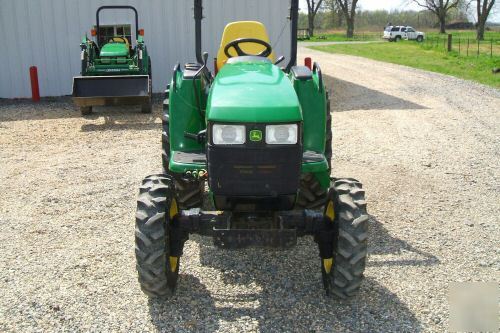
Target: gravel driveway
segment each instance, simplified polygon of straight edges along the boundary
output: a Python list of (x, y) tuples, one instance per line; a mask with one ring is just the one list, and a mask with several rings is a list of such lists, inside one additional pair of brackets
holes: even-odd
[(328, 54), (300, 48), (300, 59), (307, 55), (320, 62), (333, 98), (334, 175), (356, 177), (365, 184), (371, 217), (369, 256), (366, 277), (360, 295), (346, 302), (323, 297), (317, 249), (312, 239), (300, 239), (297, 247), (289, 251), (248, 250), (226, 251), (214, 249), (209, 239), (193, 236), (186, 244), (176, 296), (166, 301), (151, 301), (140, 291), (136, 278), (134, 250), (134, 216), (138, 187), (143, 177), (160, 169), (160, 100), (155, 104), (154, 116), (142, 115), (137, 108), (99, 109), (93, 117), (81, 118), (69, 99), (46, 100), (36, 105), (30, 102), (0, 101), (0, 227), (0, 331), (173, 331), (350, 332), (394, 332), (445, 331), (448, 326), (448, 286), (455, 281), (499, 281), (499, 167), (500, 91), (480, 85), (440, 75), (354, 57)]

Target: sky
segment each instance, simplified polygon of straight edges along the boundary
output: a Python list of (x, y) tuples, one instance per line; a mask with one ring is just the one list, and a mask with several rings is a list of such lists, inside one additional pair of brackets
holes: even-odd
[[(422, 8), (415, 4), (407, 5), (403, 5), (409, 1), (401, 0), (359, 0), (358, 4), (363, 10), (367, 10), (386, 9), (386, 10), (397, 9), (401, 10), (406, 9), (422, 10)], [(497, 8), (494, 13), (490, 16), (490, 21), (500, 22), (500, 13), (499, 6), (495, 5)], [(300, 0), (300, 7), (301, 11), (307, 11), (307, 7), (306, 0)]]

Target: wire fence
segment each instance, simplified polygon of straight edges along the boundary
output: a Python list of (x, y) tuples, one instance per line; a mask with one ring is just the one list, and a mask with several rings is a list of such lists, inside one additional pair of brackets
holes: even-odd
[(474, 38), (466, 37), (468, 38), (458, 37), (452, 35), (451, 41), (448, 40), (448, 36), (431, 36), (426, 38), (422, 44), (422, 47), (429, 49), (440, 49), (444, 52), (454, 52), (460, 56), (468, 57), (473, 56), (477, 57), (482, 56), (496, 57), (500, 56), (500, 39), (493, 38), (482, 40), (477, 40)]

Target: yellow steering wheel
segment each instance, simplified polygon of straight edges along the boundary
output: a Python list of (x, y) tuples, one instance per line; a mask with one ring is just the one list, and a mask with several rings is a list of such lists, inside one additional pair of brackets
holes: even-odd
[(114, 37), (109, 40), (109, 43), (123, 43), (127, 45), (128, 48), (129, 46), (129, 42), (127, 38), (123, 37), (122, 37), (116, 36), (118, 37)]

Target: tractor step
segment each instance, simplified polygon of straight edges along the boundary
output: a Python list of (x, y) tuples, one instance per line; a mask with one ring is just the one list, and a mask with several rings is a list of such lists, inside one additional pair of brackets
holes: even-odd
[(238, 249), (250, 247), (277, 248), (286, 249), (294, 247), (297, 242), (297, 235), (295, 229), (276, 229), (272, 230), (254, 229), (213, 229), (213, 235), (214, 245), (220, 248), (227, 249)]
[(73, 90), (72, 94), (74, 103), (79, 106), (95, 106), (118, 105), (135, 105), (148, 104), (151, 98), (150, 91), (149, 75), (115, 75), (113, 76), (79, 76), (73, 78)]

